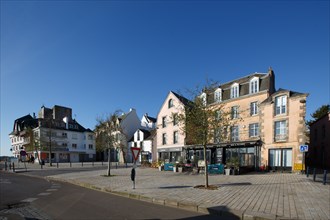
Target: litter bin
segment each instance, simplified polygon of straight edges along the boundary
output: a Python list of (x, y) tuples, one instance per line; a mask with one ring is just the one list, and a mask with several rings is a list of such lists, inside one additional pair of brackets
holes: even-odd
[(45, 165), (45, 161), (43, 160), (42, 159), (40, 164), (42, 165)]

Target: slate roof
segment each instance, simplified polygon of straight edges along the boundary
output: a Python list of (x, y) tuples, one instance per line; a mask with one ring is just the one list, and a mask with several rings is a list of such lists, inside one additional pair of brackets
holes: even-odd
[(171, 92), (185, 105), (189, 105), (188, 104), (192, 102), (188, 99), (172, 91)]
[(304, 95), (309, 95), (306, 93), (302, 93), (289, 90), (281, 88), (279, 88), (279, 89), (266, 99), (260, 104), (264, 104), (272, 102), (274, 96), (276, 96), (282, 93), (289, 93), (289, 97), (296, 97)]

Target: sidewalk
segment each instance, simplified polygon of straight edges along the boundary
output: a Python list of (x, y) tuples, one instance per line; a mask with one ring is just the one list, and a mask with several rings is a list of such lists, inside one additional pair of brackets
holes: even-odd
[(185, 173), (175, 173), (168, 171), (160, 171), (150, 168), (136, 168), (136, 180), (135, 189), (132, 189), (133, 183), (130, 178), (131, 168), (111, 169), (111, 177), (105, 177), (106, 171), (106, 167), (104, 170), (81, 172), (75, 172), (51, 176), (46, 177), (50, 179), (63, 181), (132, 198), (164, 205), (176, 207), (204, 213), (210, 213), (222, 216), (231, 215), (233, 214), (242, 219), (330, 219), (330, 185), (324, 185), (319, 182), (313, 182), (311, 178), (307, 179), (305, 175), (280, 173), (272, 173), (241, 175), (234, 176), (214, 175), (209, 175), (209, 184), (218, 186), (219, 188), (215, 190), (197, 189), (193, 186), (204, 184), (205, 179), (205, 175), (196, 175)]

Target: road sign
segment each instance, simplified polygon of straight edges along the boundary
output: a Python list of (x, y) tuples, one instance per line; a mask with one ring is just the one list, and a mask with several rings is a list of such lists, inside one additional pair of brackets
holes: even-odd
[(300, 145), (300, 149), (299, 147), (300, 151), (301, 152), (308, 152), (308, 145)]
[(135, 147), (131, 147), (131, 149), (134, 160), (135, 162), (138, 158), (138, 156), (140, 152), (141, 148)]

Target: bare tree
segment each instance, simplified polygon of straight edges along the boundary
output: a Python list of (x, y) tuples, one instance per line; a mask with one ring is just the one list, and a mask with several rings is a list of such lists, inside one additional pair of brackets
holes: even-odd
[(202, 90), (204, 95), (201, 95), (201, 90), (187, 91), (193, 94), (192, 102), (185, 107), (184, 111), (176, 116), (180, 124), (181, 129), (185, 133), (186, 137), (186, 145), (198, 145), (203, 146), (204, 161), (205, 167), (205, 188), (209, 188), (208, 177), (208, 167), (206, 153), (208, 144), (213, 144), (218, 140), (227, 138), (226, 132), (222, 132), (229, 126), (230, 120), (228, 116), (229, 112), (225, 110), (223, 105), (219, 104), (210, 106), (207, 105), (207, 96), (218, 87), (218, 83), (212, 83), (207, 86)]
[(95, 120), (97, 120), (97, 124), (94, 131), (95, 131), (96, 137), (96, 149), (98, 152), (102, 152), (107, 151), (108, 159), (108, 165), (107, 176), (110, 176), (111, 162), (111, 149), (116, 149), (120, 143), (120, 138), (119, 138), (121, 130), (118, 119), (119, 119), (119, 111), (117, 111), (104, 117), (100, 117)]

